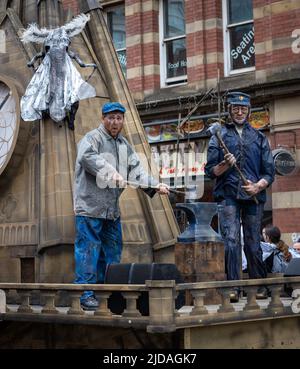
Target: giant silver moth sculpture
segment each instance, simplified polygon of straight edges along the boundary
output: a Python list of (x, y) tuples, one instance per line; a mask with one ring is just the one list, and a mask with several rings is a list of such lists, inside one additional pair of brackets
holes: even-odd
[(96, 92), (93, 86), (84, 81), (73, 63), (71, 59), (73, 59), (82, 67), (92, 67), (96, 68), (96, 64), (84, 64), (75, 53), (69, 50), (70, 39), (81, 32), (90, 18), (90, 15), (81, 14), (65, 25), (61, 27), (51, 30), (43, 28), (41, 30), (36, 24), (32, 24), (26, 29), (21, 37), (21, 41), (24, 43), (32, 42), (44, 44), (44, 50), (36, 55), (27, 65), (32, 68), (36, 60), (42, 57), (42, 61), (32, 78), (21, 100), (21, 115), (23, 120), (28, 121), (33, 121), (42, 118), (46, 113), (56, 122), (61, 126), (64, 118), (68, 118), (69, 128), (74, 129), (74, 124), (75, 116), (80, 100), (96, 96)]

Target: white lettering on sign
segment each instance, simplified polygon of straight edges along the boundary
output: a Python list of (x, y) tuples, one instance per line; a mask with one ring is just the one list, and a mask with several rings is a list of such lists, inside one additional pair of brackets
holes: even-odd
[(293, 167), (295, 166), (295, 162), (293, 161), (283, 160), (279, 160), (277, 161), (278, 165), (279, 165), (283, 167)]
[(244, 50), (249, 44), (249, 43), (253, 42), (254, 36), (254, 29), (252, 28), (248, 33), (243, 36), (242, 40), (239, 45), (235, 48), (231, 50), (231, 55), (235, 61), (241, 55), (244, 65), (248, 64), (247, 63), (255, 53), (255, 49), (254, 45), (250, 46), (246, 53), (245, 54)]
[(295, 29), (292, 33), (292, 38), (296, 38), (297, 39), (292, 42), (292, 52), (296, 54), (300, 53), (300, 29)]
[(6, 35), (4, 30), (0, 30), (0, 53), (6, 53)]
[(168, 66), (168, 68), (169, 70), (174, 69), (185, 67), (187, 66), (187, 61), (185, 60), (180, 60), (182, 61), (178, 61), (175, 63), (170, 63), (169, 61)]
[(118, 56), (119, 61), (121, 65), (126, 66), (127, 64), (126, 54), (123, 54), (119, 53)]

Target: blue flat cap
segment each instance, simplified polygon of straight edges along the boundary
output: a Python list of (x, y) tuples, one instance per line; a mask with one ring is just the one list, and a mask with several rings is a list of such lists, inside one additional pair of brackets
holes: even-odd
[(227, 104), (236, 105), (251, 106), (250, 99), (250, 95), (240, 92), (229, 92), (227, 96)]
[(117, 111), (121, 111), (119, 112), (125, 113), (126, 111), (125, 107), (121, 104), (118, 102), (107, 102), (109, 103), (105, 103), (102, 108), (102, 113), (105, 114), (109, 113), (110, 112)]

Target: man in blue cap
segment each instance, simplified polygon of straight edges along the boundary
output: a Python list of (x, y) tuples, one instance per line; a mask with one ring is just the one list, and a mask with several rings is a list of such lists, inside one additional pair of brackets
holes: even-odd
[[(76, 276), (75, 283), (80, 284), (88, 284), (103, 283), (107, 263), (120, 263), (122, 248), (122, 239), (119, 204), (119, 198), (128, 180), (140, 184), (145, 192), (151, 197), (157, 192), (161, 194), (169, 194), (168, 186), (160, 183), (146, 173), (142, 166), (138, 156), (132, 147), (121, 133), (124, 121), (125, 107), (117, 102), (110, 102), (103, 105), (102, 110), (102, 122), (98, 128), (87, 133), (79, 143), (75, 171), (74, 200), (74, 207), (76, 218), (75, 263), (75, 272)], [(86, 310), (96, 310), (99, 304), (92, 291), (85, 291), (80, 299), (82, 308)]]
[[(214, 192), (215, 199), (221, 206), (219, 215), (220, 227), (225, 246), (225, 264), (228, 281), (241, 279), (241, 238), (240, 231), (242, 222), (243, 229), (244, 251), (247, 259), (249, 278), (265, 278), (267, 274), (262, 258), (262, 251), (260, 245), (261, 222), (266, 195), (265, 189), (273, 182), (275, 173), (274, 163), (268, 141), (265, 135), (251, 126), (248, 121), (250, 113), (250, 96), (240, 92), (232, 92), (227, 95), (228, 110), (231, 121), (222, 127), (221, 136), (230, 153), (224, 155), (216, 136), (212, 136), (209, 143), (207, 162), (205, 169), (205, 174), (216, 181)], [(240, 168), (247, 180), (247, 185), (244, 185), (237, 171), (234, 167), (235, 163)], [(257, 298), (267, 298), (267, 291), (265, 287), (258, 289)], [(230, 296), (232, 302), (237, 301), (239, 296), (239, 289), (235, 289)], [(258, 205), (253, 199), (253, 195), (258, 199)]]

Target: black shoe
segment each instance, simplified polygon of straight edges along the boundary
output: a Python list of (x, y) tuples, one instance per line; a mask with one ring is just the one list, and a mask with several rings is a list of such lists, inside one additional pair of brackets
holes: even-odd
[(256, 299), (260, 300), (265, 299), (269, 298), (268, 297), (268, 289), (266, 287), (262, 286), (263, 287), (259, 287), (256, 294)]
[(239, 291), (237, 290), (232, 290), (231, 292), (230, 290), (229, 298), (230, 296), (230, 301), (231, 303), (235, 303), (239, 301)]
[(98, 306), (99, 308), (99, 303), (97, 299), (95, 297), (91, 296), (85, 299), (86, 300), (81, 301), (81, 307), (85, 310), (97, 310)]

